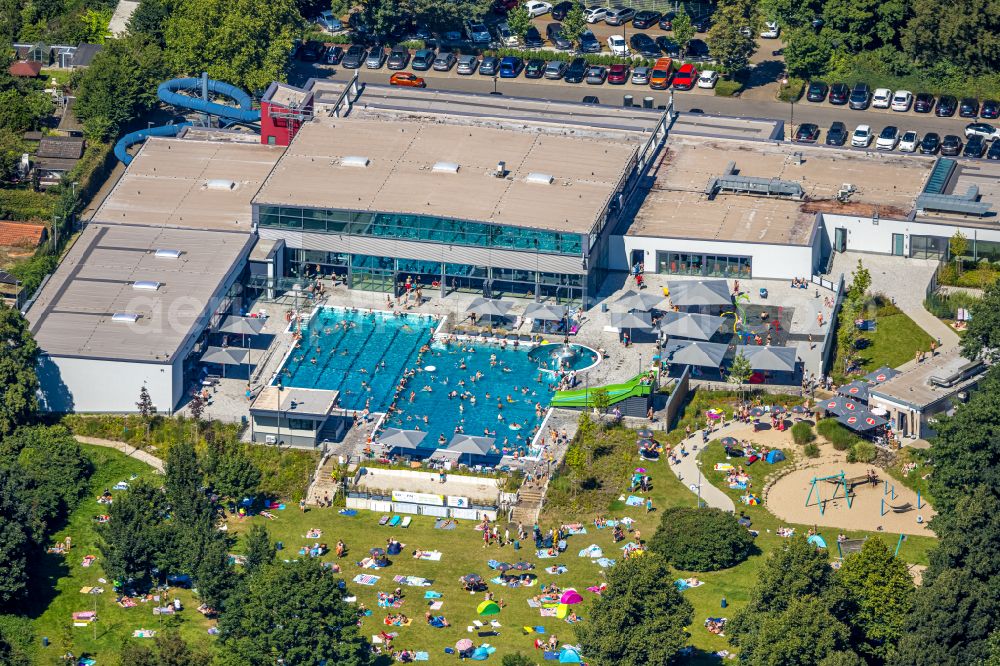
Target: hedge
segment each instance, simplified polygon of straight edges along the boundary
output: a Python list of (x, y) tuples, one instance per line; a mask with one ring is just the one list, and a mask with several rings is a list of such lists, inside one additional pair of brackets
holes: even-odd
[(650, 549), (660, 554), (675, 568), (686, 571), (714, 571), (735, 566), (746, 559), (753, 548), (753, 537), (748, 530), (741, 526), (733, 514), (712, 508), (699, 509), (675, 507), (664, 510), (658, 529), (650, 541)]
[(835, 418), (827, 418), (818, 422), (816, 428), (819, 433), (831, 443), (836, 450), (843, 451), (852, 447), (855, 443), (859, 441), (859, 438), (844, 427)]
[(792, 426), (791, 431), (792, 437), (796, 444), (801, 445), (805, 445), (812, 442), (817, 438), (810, 424), (804, 421), (800, 421)]
[(0, 189), (0, 219), (21, 221), (34, 220), (39, 220), (51, 221), (59, 198), (49, 193), (35, 191), (28, 189)]
[(715, 90), (715, 95), (722, 97), (732, 97), (738, 95), (743, 90), (743, 86), (740, 82), (731, 80), (719, 80), (716, 85)]
[(803, 95), (805, 84), (805, 80), (794, 78), (789, 78), (789, 84), (781, 86), (778, 93), (778, 100), (791, 103), (799, 100)]

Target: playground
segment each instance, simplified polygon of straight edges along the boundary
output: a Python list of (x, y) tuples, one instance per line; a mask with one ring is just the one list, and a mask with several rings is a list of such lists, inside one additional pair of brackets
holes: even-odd
[[(927, 524), (936, 513), (923, 497), (918, 500), (917, 493), (897, 482), (882, 470), (876, 468), (879, 481), (875, 484), (870, 483), (867, 476), (873, 465), (846, 462), (844, 453), (838, 452), (825, 453), (812, 466), (792, 471), (775, 482), (767, 495), (766, 504), (769, 510), (781, 519), (794, 523), (841, 528), (847, 530), (883, 531), (890, 534), (934, 536)], [(850, 491), (850, 503), (845, 497), (845, 487)]]

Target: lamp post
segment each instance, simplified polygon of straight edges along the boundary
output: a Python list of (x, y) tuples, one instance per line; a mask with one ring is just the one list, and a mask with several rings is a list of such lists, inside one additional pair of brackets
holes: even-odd
[(491, 94), (494, 95), (498, 95), (502, 94), (498, 91), (497, 87), (498, 83), (498, 74), (496, 73), (495, 72), (492, 78), (493, 80), (493, 90)]
[(702, 460), (696, 460), (696, 464), (698, 468), (698, 481), (697, 485), (698, 497), (698, 502), (697, 507), (700, 508), (702, 507), (701, 495), (702, 475)]
[(284, 387), (280, 380), (277, 384), (278, 397), (277, 400), (277, 424), (276, 445), (280, 451), (280, 447), (281, 443), (280, 436), (281, 402), (282, 394)]
[[(788, 135), (788, 140), (791, 141), (794, 137), (794, 97), (790, 97), (790, 125)], [(789, 85), (789, 79), (786, 73), (782, 80), (782, 85), (786, 87)]]

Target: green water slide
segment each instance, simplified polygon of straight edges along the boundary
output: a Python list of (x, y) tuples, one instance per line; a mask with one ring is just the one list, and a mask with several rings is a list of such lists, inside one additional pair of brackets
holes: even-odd
[(559, 391), (555, 394), (550, 402), (550, 407), (593, 407), (594, 395), (598, 390), (603, 389), (608, 393), (610, 406), (631, 397), (649, 396), (652, 388), (651, 384), (643, 384), (641, 380), (646, 377), (646, 373), (642, 373), (623, 383), (606, 385), (601, 387), (594, 387), (564, 391)]

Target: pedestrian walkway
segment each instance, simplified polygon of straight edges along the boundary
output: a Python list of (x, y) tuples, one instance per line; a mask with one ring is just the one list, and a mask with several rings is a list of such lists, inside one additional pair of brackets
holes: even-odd
[(106, 447), (115, 449), (152, 467), (159, 473), (164, 473), (164, 464), (162, 460), (146, 452), (136, 448), (131, 445), (123, 442), (90, 437), (76, 436), (77, 441), (84, 444)]
[[(699, 475), (698, 454), (701, 445), (700, 434), (687, 439), (683, 442), (691, 454), (681, 457), (677, 465), (668, 465), (673, 473), (685, 484), (692, 493), (699, 496)], [(735, 512), (735, 504), (724, 492), (709, 482), (703, 472), (700, 476), (700, 499), (708, 506), (732, 513)], [(724, 428), (712, 434), (718, 436), (728, 428)]]

